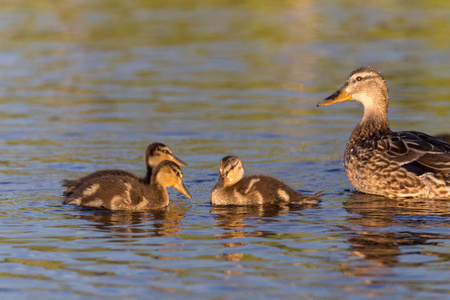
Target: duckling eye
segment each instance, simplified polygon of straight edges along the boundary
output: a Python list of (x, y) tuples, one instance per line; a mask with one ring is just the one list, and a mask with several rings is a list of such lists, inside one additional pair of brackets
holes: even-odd
[(361, 76), (357, 76), (359, 77), (356, 77), (356, 81), (362, 81), (362, 77)]

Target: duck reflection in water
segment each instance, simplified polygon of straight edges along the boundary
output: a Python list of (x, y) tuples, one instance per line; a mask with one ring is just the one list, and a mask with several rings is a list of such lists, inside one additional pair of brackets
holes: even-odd
[(218, 240), (226, 240), (235, 239), (236, 241), (229, 241), (221, 243), (225, 251), (217, 257), (229, 261), (241, 261), (244, 257), (244, 251), (235, 253), (231, 253), (224, 248), (235, 248), (244, 246), (248, 244), (245, 240), (249, 237), (273, 237), (278, 235), (279, 233), (273, 231), (255, 230), (250, 229), (258, 226), (254, 223), (279, 223), (279, 215), (284, 214), (294, 214), (301, 215), (300, 211), (307, 208), (318, 208), (317, 202), (313, 204), (290, 206), (271, 205), (249, 206), (212, 206), (211, 212), (215, 217), (213, 228), (223, 229), (223, 232), (215, 235)]
[(150, 237), (159, 236), (169, 237), (170, 236), (178, 236), (178, 232), (180, 232), (182, 228), (181, 220), (185, 218), (185, 212), (189, 210), (189, 205), (182, 206), (178, 205), (176, 206), (170, 206), (159, 210), (143, 212), (143, 211), (136, 212), (130, 211), (103, 211), (87, 208), (83, 208), (78, 215), (70, 215), (70, 219), (81, 219), (89, 221), (86, 226), (93, 228), (93, 230), (110, 233), (112, 238), (129, 239), (140, 239), (146, 236)]
[[(385, 276), (392, 271), (390, 267), (401, 266), (417, 265), (417, 261), (409, 261), (404, 255), (416, 254), (426, 256), (441, 256), (442, 254), (430, 250), (424, 251), (417, 250), (417, 246), (430, 246), (439, 244), (438, 240), (450, 239), (450, 235), (439, 232), (426, 231), (427, 223), (433, 224), (429, 228), (442, 227), (450, 227), (449, 223), (436, 224), (440, 219), (431, 217), (449, 217), (450, 202), (443, 200), (426, 200), (402, 198), (393, 200), (379, 196), (364, 194), (358, 192), (350, 196), (344, 207), (351, 216), (348, 217), (348, 223), (343, 230), (347, 233), (351, 231), (348, 241), (352, 245), (350, 255), (358, 257), (369, 264), (361, 264), (361, 261), (350, 260), (343, 264), (344, 272), (350, 276), (364, 277)], [(364, 285), (369, 285), (373, 282), (365, 280)], [(446, 253), (446, 259), (450, 258)]]

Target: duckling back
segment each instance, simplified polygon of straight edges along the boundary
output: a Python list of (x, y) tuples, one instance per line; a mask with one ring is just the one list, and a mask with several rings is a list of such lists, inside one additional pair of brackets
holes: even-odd
[(244, 169), (241, 160), (235, 156), (225, 156), (221, 161), (219, 172), (219, 180), (211, 192), (211, 201), (213, 205), (250, 205), (273, 204), (286, 204), (290, 203), (301, 204), (316, 204), (320, 193), (307, 197), (304, 196), (276, 178), (266, 175), (252, 175), (244, 177)]
[(76, 188), (80, 187), (84, 183), (89, 181), (92, 179), (101, 177), (106, 176), (114, 176), (129, 177), (135, 180), (140, 180), (138, 176), (130, 172), (122, 170), (116, 169), (106, 170), (101, 170), (93, 172), (83, 177), (76, 179), (71, 180), (67, 179), (62, 180), (61, 183), (64, 188), (63, 194), (66, 196), (70, 196)]
[(64, 204), (75, 205), (113, 210), (129, 210), (134, 211), (163, 208), (169, 204), (169, 198), (166, 187), (174, 187), (189, 198), (191, 197), (182, 180), (183, 176), (181, 169), (175, 162), (166, 160), (157, 166), (152, 176), (150, 184), (143, 183), (139, 178), (119, 175), (107, 175), (93, 178), (85, 182), (80, 186), (73, 190), (72, 194), (66, 197)]
[(219, 182), (213, 189), (211, 195), (211, 203), (214, 205), (251, 205), (274, 204), (283, 204), (294, 203), (298, 204), (315, 203), (317, 202), (317, 195), (307, 197), (296, 191), (281, 181), (273, 177), (266, 175), (251, 175), (244, 177), (236, 183), (234, 185), (223, 187), (222, 188)]
[(80, 187), (84, 183), (92, 179), (110, 175), (126, 177), (130, 177), (134, 180), (139, 180), (146, 184), (150, 184), (153, 169), (160, 163), (165, 160), (173, 161), (180, 166), (189, 166), (183, 161), (174, 155), (171, 149), (167, 146), (158, 142), (154, 142), (147, 146), (145, 154), (145, 162), (147, 171), (145, 177), (141, 178), (131, 172), (115, 169), (108, 170), (110, 169), (96, 171), (78, 179), (70, 180), (66, 179), (62, 180), (62, 185), (64, 189), (63, 195), (70, 196), (74, 190)]
[(169, 205), (169, 197), (164, 187), (155, 184), (152, 186), (141, 183), (138, 178), (133, 178), (128, 176), (116, 175), (107, 175), (94, 178), (85, 182), (79, 187), (72, 192), (72, 194), (65, 199), (64, 204), (113, 210), (135, 210), (158, 209)]

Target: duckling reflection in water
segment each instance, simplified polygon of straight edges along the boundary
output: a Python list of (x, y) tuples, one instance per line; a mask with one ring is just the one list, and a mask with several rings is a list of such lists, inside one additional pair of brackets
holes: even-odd
[(175, 161), (174, 162), (181, 166), (187, 167), (188, 165), (183, 161), (174, 155), (171, 149), (167, 146), (159, 142), (155, 142), (148, 145), (146, 149), (145, 157), (145, 161), (147, 170), (146, 177), (140, 178), (136, 175), (132, 173), (127, 171), (114, 169), (108, 170), (100, 170), (89, 174), (85, 176), (78, 179), (72, 180), (65, 179), (61, 182), (64, 189), (63, 195), (70, 196), (73, 192), (76, 189), (86, 182), (94, 178), (97, 178), (108, 175), (116, 175), (120, 176), (129, 177), (135, 180), (139, 180), (144, 183), (149, 184), (151, 180), (152, 174), (152, 170), (161, 162), (165, 160)]
[(290, 187), (281, 181), (268, 175), (254, 175), (244, 176), (244, 169), (241, 160), (235, 156), (227, 156), (222, 159), (219, 174), (219, 179), (211, 193), (211, 203), (214, 205), (251, 205), (274, 204), (316, 204), (321, 193), (314, 194), (308, 197), (301, 194)]
[(127, 242), (123, 239), (132, 239), (136, 237), (136, 233), (148, 237), (158, 236), (177, 237), (182, 228), (181, 220), (183, 219), (190, 206), (188, 203), (187, 205), (167, 206), (157, 210), (135, 211), (128, 211), (124, 210), (118, 211), (90, 210), (85, 213), (79, 214), (70, 214), (70, 219), (77, 219), (87, 221), (86, 226), (98, 231), (107, 233), (110, 238), (121, 238), (123, 242)]
[(160, 163), (155, 169), (153, 173), (149, 184), (141, 182), (138, 178), (122, 175), (109, 175), (93, 178), (85, 182), (77, 188), (64, 200), (64, 204), (77, 205), (86, 207), (99, 208), (113, 210), (123, 210), (136, 211), (165, 208), (169, 203), (169, 196), (166, 189), (168, 187), (174, 187), (188, 198), (192, 198), (182, 180), (183, 174), (180, 168), (175, 162), (166, 160)]

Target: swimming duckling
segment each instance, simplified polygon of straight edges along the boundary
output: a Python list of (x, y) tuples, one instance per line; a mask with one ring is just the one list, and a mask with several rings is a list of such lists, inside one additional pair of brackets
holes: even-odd
[(146, 177), (140, 178), (136, 175), (132, 173), (127, 171), (114, 169), (109, 170), (102, 170), (96, 171), (78, 179), (72, 180), (65, 179), (61, 181), (64, 188), (63, 194), (68, 197), (74, 190), (80, 186), (85, 182), (91, 179), (108, 175), (128, 176), (134, 179), (138, 179), (144, 183), (149, 184), (152, 176), (152, 171), (161, 161), (166, 160), (170, 160), (176, 163), (181, 166), (187, 167), (188, 165), (183, 161), (177, 157), (173, 155), (173, 153), (169, 147), (159, 142), (155, 142), (148, 145), (146, 149), (145, 157), (145, 161), (147, 170)]
[(116, 175), (107, 175), (93, 178), (83, 183), (77, 188), (64, 200), (63, 204), (76, 205), (86, 207), (99, 208), (113, 210), (119, 210), (138, 211), (165, 208), (169, 203), (169, 196), (166, 190), (167, 187), (174, 187), (190, 199), (191, 195), (182, 181), (183, 174), (180, 168), (175, 162), (166, 160), (156, 166), (151, 178), (150, 184), (146, 184), (136, 178), (130, 176)]
[(344, 156), (344, 165), (347, 176), (352, 185), (361, 192), (389, 197), (415, 197), (433, 199), (450, 199), (450, 144), (435, 137), (417, 131), (406, 131), (394, 132), (389, 128), (388, 115), (389, 96), (387, 84), (379, 71), (371, 67), (361, 67), (352, 72), (343, 86), (337, 91), (320, 102), (318, 106), (328, 105), (353, 99), (363, 104), (364, 108), (364, 114), (362, 119), (353, 131), (347, 145)]
[(317, 203), (320, 192), (308, 197), (304, 196), (281, 181), (268, 175), (251, 175), (243, 177), (244, 173), (244, 169), (241, 160), (235, 156), (227, 156), (222, 159), (219, 174), (219, 180), (211, 192), (211, 203), (214, 205), (250, 205), (273, 204), (306, 204)]

